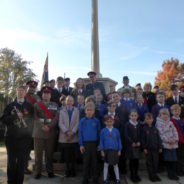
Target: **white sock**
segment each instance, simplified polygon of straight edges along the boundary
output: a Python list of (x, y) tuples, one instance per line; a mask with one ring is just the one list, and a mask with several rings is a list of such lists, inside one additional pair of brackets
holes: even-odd
[(112, 167), (114, 167), (114, 171), (116, 176), (116, 180), (120, 180), (119, 175), (119, 171), (118, 164), (117, 164)]
[(108, 163), (104, 163), (104, 181), (107, 180), (108, 168), (109, 164)]

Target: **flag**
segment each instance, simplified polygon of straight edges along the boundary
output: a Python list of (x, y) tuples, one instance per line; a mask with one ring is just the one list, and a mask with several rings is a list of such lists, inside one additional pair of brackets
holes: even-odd
[(43, 86), (44, 82), (48, 81), (49, 80), (48, 73), (48, 53), (47, 55), (44, 66), (42, 77), (41, 84), (41, 88)]

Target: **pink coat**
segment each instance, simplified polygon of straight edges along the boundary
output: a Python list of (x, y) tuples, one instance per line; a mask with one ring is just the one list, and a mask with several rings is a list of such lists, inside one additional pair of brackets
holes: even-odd
[[(171, 121), (170, 120), (166, 121), (164, 121), (158, 117), (157, 118), (156, 125), (155, 125), (159, 132), (163, 145), (164, 148), (169, 149), (174, 149), (178, 148), (178, 143), (179, 139), (177, 131), (175, 127)], [(176, 143), (174, 144), (169, 144), (168, 141), (176, 141)]]
[[(78, 134), (77, 134), (79, 122), (79, 112), (77, 108), (75, 106), (72, 114), (71, 122), (69, 124), (69, 118), (68, 113), (66, 109), (67, 108), (63, 108), (60, 112), (59, 117), (59, 127), (60, 131), (59, 134), (59, 138), (58, 142), (61, 143), (77, 143), (78, 141)], [(66, 132), (69, 132), (67, 131), (72, 131), (74, 134), (73, 138), (69, 141), (66, 139)]]

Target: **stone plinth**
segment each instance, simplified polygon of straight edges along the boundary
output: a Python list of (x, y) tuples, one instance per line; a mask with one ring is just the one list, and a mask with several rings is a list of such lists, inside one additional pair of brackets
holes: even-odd
[[(115, 89), (117, 84), (119, 84), (117, 82), (109, 78), (97, 78), (97, 80), (96, 78), (97, 82), (102, 82), (104, 85), (106, 92), (106, 94), (112, 92), (116, 90), (117, 89)], [(89, 84), (90, 83), (90, 79), (88, 78), (84, 78), (84, 81), (85, 85)]]

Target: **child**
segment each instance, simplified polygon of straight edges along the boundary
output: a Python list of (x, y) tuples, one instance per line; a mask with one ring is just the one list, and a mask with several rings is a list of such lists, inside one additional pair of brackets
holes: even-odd
[(159, 133), (155, 126), (153, 126), (153, 115), (150, 113), (146, 113), (145, 116), (145, 121), (144, 119), (145, 124), (143, 128), (142, 135), (142, 147), (144, 151), (144, 153), (146, 157), (146, 163), (149, 176), (149, 178), (152, 182), (161, 181), (157, 174), (158, 160), (159, 156), (159, 152), (162, 152), (162, 143), (160, 138)]
[(148, 112), (149, 111), (146, 103), (144, 103), (144, 99), (142, 95), (138, 95), (136, 98), (136, 107), (139, 117), (138, 119), (141, 124), (143, 124), (144, 118), (144, 114)]
[(109, 165), (113, 165), (115, 174), (116, 176), (116, 182), (117, 184), (120, 183), (119, 171), (118, 166), (119, 157), (121, 154), (121, 150), (122, 148), (120, 135), (119, 130), (113, 127), (114, 122), (114, 118), (113, 117), (109, 115), (105, 115), (104, 119), (106, 126), (106, 128), (103, 128), (101, 132), (100, 139), (100, 146), (101, 154), (104, 159), (104, 184), (107, 184), (107, 180), (108, 168)]
[(94, 90), (94, 94), (96, 103), (97, 110), (99, 111), (101, 118), (103, 118), (105, 113), (106, 113), (107, 109), (106, 111), (106, 106), (103, 99), (103, 95), (102, 95), (100, 90), (99, 89), (95, 89), (97, 90)]
[(100, 124), (99, 120), (94, 117), (95, 110), (95, 106), (94, 103), (90, 102), (87, 102), (85, 106), (85, 117), (80, 120), (79, 128), (78, 132), (78, 136), (80, 148), (80, 150), (83, 155), (83, 184), (88, 184), (89, 175), (90, 171), (90, 167), (92, 170), (92, 174), (93, 182), (94, 184), (98, 184), (97, 171), (97, 148), (99, 144), (100, 130)]
[(140, 135), (140, 126), (138, 122), (137, 123), (138, 115), (137, 111), (133, 109), (134, 110), (131, 110), (129, 117), (129, 122), (126, 123), (125, 128), (125, 133), (126, 151), (126, 155), (129, 160), (129, 165), (131, 177), (131, 180), (134, 182), (140, 182), (141, 180), (141, 179), (138, 174), (139, 165), (140, 151), (141, 140)]
[(159, 111), (159, 115), (157, 118), (156, 124), (156, 128), (158, 129), (163, 145), (163, 158), (166, 163), (168, 175), (168, 178), (172, 180), (177, 180), (179, 179), (176, 174), (176, 165), (177, 157), (176, 150), (178, 147), (178, 140), (179, 140), (177, 131), (173, 124), (170, 120), (170, 115), (168, 109), (164, 108)]
[(178, 133), (179, 139), (179, 143), (177, 151), (178, 160), (177, 165), (177, 175), (180, 176), (184, 176), (184, 123), (183, 119), (180, 118), (181, 112), (181, 107), (177, 104), (171, 106), (171, 112), (173, 116), (172, 116), (171, 120), (173, 123)]
[(155, 104), (152, 108), (152, 112), (154, 120), (154, 125), (156, 123), (156, 119), (159, 113), (160, 109), (165, 108), (167, 108), (169, 111), (169, 107), (165, 104), (165, 93), (162, 91), (158, 91), (156, 94), (156, 98), (157, 104)]
[(116, 102), (117, 107), (120, 107), (121, 105), (121, 97), (119, 93), (115, 91), (115, 92), (112, 93), (112, 100), (115, 104)]
[(84, 102), (85, 100), (84, 95), (80, 94), (78, 94), (77, 97), (77, 102), (76, 106), (78, 109), (80, 113), (84, 110)]
[(69, 95), (66, 99), (66, 106), (60, 111), (59, 122), (59, 129), (60, 127), (59, 136), (59, 143), (61, 143), (61, 147), (62, 147), (64, 151), (64, 155), (66, 164), (66, 177), (71, 177), (69, 176), (75, 177), (76, 173), (75, 172), (76, 152), (78, 139), (77, 134), (79, 122), (79, 112), (77, 108), (73, 106), (74, 102), (74, 98), (73, 97)]
[(129, 113), (132, 109), (136, 109), (136, 105), (134, 101), (131, 97), (131, 91), (128, 89), (124, 89), (123, 92), (123, 97), (121, 101), (121, 105), (124, 105), (128, 111)]

